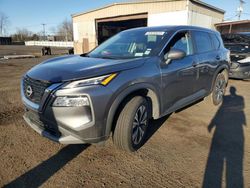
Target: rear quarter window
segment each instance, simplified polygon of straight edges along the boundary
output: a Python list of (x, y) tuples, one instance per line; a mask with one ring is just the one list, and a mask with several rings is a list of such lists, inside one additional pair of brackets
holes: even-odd
[(216, 35), (214, 34), (210, 34), (214, 47), (214, 49), (219, 49), (221, 46), (220, 41)]
[(208, 33), (200, 31), (194, 31), (194, 39), (196, 47), (197, 52), (199, 53), (203, 53), (208, 52), (213, 50), (213, 47), (211, 39)]

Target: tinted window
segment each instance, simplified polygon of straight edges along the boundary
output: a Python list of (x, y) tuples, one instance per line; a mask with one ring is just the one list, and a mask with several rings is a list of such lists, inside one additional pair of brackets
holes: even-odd
[(210, 36), (211, 36), (214, 46), (215, 49), (219, 49), (220, 47), (220, 42), (218, 38), (215, 34), (211, 34)]
[(140, 30), (136, 31), (133, 30), (129, 31), (122, 32), (109, 39), (103, 43), (87, 55), (91, 57), (102, 58), (115, 58), (119, 59), (126, 58), (136, 58), (141, 57), (150, 56), (157, 47), (161, 45), (162, 40), (163, 40), (167, 33), (168, 32), (162, 31), (150, 31)]
[(213, 49), (212, 45), (211, 40), (208, 33), (205, 32), (195, 31), (194, 34), (195, 41), (197, 49), (197, 52), (200, 53), (208, 52), (213, 50)]
[(178, 49), (183, 51), (188, 55), (192, 54), (193, 52), (193, 48), (191, 40), (191, 37), (189, 33), (187, 32), (179, 32), (181, 33), (177, 33), (170, 42), (168, 46), (165, 50), (165, 53), (168, 53), (170, 49)]

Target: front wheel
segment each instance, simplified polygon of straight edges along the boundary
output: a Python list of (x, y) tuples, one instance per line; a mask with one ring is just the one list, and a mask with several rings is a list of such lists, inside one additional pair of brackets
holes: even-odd
[(113, 140), (114, 144), (119, 148), (128, 151), (132, 152), (138, 150), (143, 144), (148, 126), (149, 120), (149, 105), (147, 101), (144, 97), (138, 96), (137, 96), (128, 101), (127, 103), (122, 110), (118, 118), (115, 130), (114, 129)]
[(223, 73), (219, 73), (216, 78), (215, 81), (211, 95), (211, 97), (213, 104), (217, 106), (218, 105), (222, 103), (224, 94), (225, 94), (227, 84), (228, 80), (227, 78), (228, 78), (226, 74), (226, 72), (221, 72)]

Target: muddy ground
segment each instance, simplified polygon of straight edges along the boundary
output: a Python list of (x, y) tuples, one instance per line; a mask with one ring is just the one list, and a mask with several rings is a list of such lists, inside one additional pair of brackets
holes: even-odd
[[(250, 187), (250, 82), (246, 81), (230, 80), (228, 90), (223, 105), (218, 108), (211, 106), (208, 100), (197, 104), (180, 112), (151, 123), (149, 138), (145, 145), (137, 153), (127, 153), (114, 148), (110, 139), (104, 147), (93, 145), (61, 145), (48, 140), (40, 136), (23, 122), (23, 107), (20, 100), (19, 87), (20, 77), (29, 69), (46, 58), (37, 58), (35, 59), (9, 60), (0, 60), (0, 186), (11, 187), (99, 187), (216, 187), (224, 186), (233, 187)], [(233, 88), (229, 94), (229, 87), (235, 87), (237, 91), (233, 94)]]

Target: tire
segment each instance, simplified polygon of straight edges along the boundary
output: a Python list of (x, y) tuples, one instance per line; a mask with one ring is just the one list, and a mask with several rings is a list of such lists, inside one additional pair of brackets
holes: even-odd
[(126, 151), (133, 152), (139, 149), (144, 143), (144, 142), (148, 127), (150, 114), (149, 105), (148, 101), (143, 97), (139, 96), (136, 96), (126, 103), (126, 104), (119, 115), (114, 132), (113, 137), (113, 141), (117, 148), (121, 149)]
[(228, 80), (228, 78), (227, 71), (222, 71), (224, 72), (219, 73), (217, 76), (213, 85), (212, 93), (211, 94), (211, 98), (213, 105), (217, 106), (221, 104), (223, 101), (223, 97), (225, 93)]

